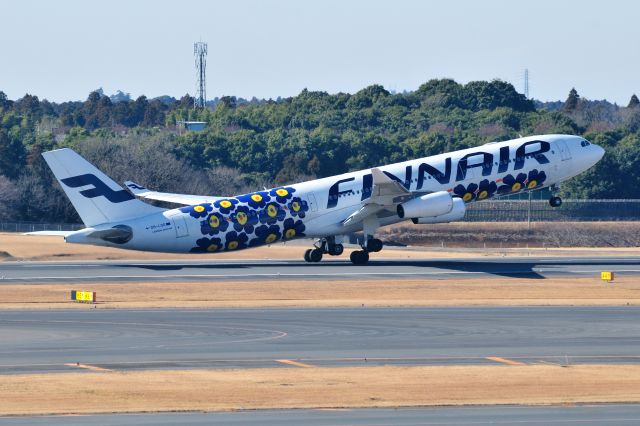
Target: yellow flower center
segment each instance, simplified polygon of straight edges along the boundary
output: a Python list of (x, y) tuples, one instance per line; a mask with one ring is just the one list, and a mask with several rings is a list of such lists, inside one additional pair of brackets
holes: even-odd
[(481, 191), (478, 195), (478, 199), (483, 199), (487, 197), (488, 196), (488, 192), (485, 190)]
[(290, 239), (294, 237), (295, 237), (296, 233), (295, 229), (287, 229), (285, 233), (285, 237), (286, 239)]
[(473, 194), (469, 192), (468, 192), (464, 194), (463, 199), (464, 202), (469, 202), (473, 198)]
[(263, 197), (259, 194), (254, 194), (250, 197), (253, 201), (258, 202), (262, 201)]
[(199, 213), (203, 212), (205, 209), (205, 207), (199, 205), (194, 207), (194, 211), (198, 212)]
[(274, 205), (269, 205), (267, 208), (267, 214), (271, 217), (275, 217), (277, 214), (277, 210)]
[(272, 233), (273, 234), (270, 234), (266, 237), (265, 242), (268, 244), (273, 242), (277, 239), (277, 235)]
[(289, 192), (286, 189), (282, 188), (280, 189), (278, 189), (275, 191), (278, 196), (283, 197), (287, 195), (288, 195)]
[(531, 189), (535, 188), (537, 185), (537, 181), (535, 180), (531, 180), (528, 184), (528, 188)]
[(232, 203), (231, 202), (227, 200), (224, 200), (220, 202), (220, 206), (224, 208), (228, 208), (231, 207)]
[(228, 250), (233, 250), (237, 249), (238, 245), (238, 242), (236, 241), (232, 241), (228, 243)]
[(207, 247), (207, 251), (212, 252), (213, 252), (217, 251), (219, 247), (215, 244), (212, 244)]
[(512, 191), (518, 191), (522, 188), (522, 184), (518, 182), (517, 182), (512, 185)]
[(214, 215), (212, 215), (209, 219), (209, 225), (211, 228), (215, 228), (219, 227), (220, 223), (220, 221), (218, 217)]
[(248, 219), (247, 215), (243, 212), (239, 212), (236, 216), (237, 222), (241, 225), (243, 225), (247, 223), (247, 219)]
[(296, 201), (297, 202), (293, 202), (291, 206), (292, 206), (292, 209), (296, 212), (298, 212), (300, 209), (300, 204)]

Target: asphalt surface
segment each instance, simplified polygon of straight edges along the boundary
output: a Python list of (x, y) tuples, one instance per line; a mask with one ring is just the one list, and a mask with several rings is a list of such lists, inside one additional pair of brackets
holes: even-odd
[(213, 413), (177, 413), (114, 415), (19, 417), (0, 417), (0, 424), (15, 425), (128, 425), (171, 425), (175, 424), (190, 425), (291, 425), (324, 426), (367, 425), (371, 426), (394, 425), (404, 426), (415, 425), (543, 425), (631, 425), (640, 423), (640, 405), (621, 405), (540, 406), (536, 407), (508, 406), (387, 409), (327, 410), (302, 410), (248, 411)]
[(316, 264), (309, 264), (302, 261), (255, 260), (251, 261), (182, 261), (178, 262), (156, 261), (27, 262), (0, 262), (0, 283), (48, 283), (81, 281), (85, 282), (116, 281), (120, 282), (135, 281), (171, 281), (236, 280), (275, 280), (324, 279), (332, 280), (355, 279), (470, 278), (498, 276), (539, 278), (548, 277), (582, 277), (598, 275), (602, 270), (611, 270), (622, 276), (640, 276), (640, 257), (587, 257), (569, 258), (547, 257), (512, 257), (415, 260), (379, 260), (374, 253), (369, 265), (354, 266), (345, 258), (328, 259)]
[(389, 309), (366, 308), (339, 309), (167, 310), (103, 310), (88, 308), (83, 311), (0, 311), (0, 374), (72, 371), (86, 371), (76, 363), (121, 371), (153, 369), (232, 368), (270, 367), (299, 368), (285, 360), (317, 366), (499, 364), (507, 362), (569, 364), (588, 363), (640, 363), (640, 307), (514, 307)]

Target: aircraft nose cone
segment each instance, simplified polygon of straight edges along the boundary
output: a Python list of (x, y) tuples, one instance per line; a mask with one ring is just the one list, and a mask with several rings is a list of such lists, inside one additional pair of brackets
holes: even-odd
[(604, 155), (605, 154), (605, 150), (601, 147), (597, 145), (592, 145), (594, 153), (593, 155), (594, 157), (594, 164), (598, 162)]

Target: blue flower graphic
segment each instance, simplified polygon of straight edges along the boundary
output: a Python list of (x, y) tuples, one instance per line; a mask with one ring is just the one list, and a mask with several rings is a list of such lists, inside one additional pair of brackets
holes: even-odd
[(276, 198), (276, 201), (284, 205), (288, 200), (292, 198), (292, 194), (296, 191), (295, 188), (289, 187), (281, 187), (279, 188), (275, 188), (270, 191), (270, 195)]
[(502, 181), (503, 185), (498, 188), (498, 194), (503, 195), (514, 192), (514, 193), (520, 191), (525, 187), (525, 183), (527, 179), (527, 175), (524, 173), (519, 173), (515, 178), (510, 174), (505, 176)]
[(249, 246), (256, 246), (264, 244), (270, 244), (275, 242), (281, 239), (282, 236), (279, 225), (262, 225), (257, 227), (255, 232), (256, 238), (252, 239)]
[(259, 212), (259, 219), (261, 223), (266, 224), (273, 224), (284, 219), (287, 213), (275, 202), (270, 202), (264, 209)]
[(467, 203), (473, 201), (476, 197), (476, 192), (478, 189), (478, 185), (474, 183), (470, 183), (466, 188), (463, 184), (459, 184), (453, 189), (454, 194), (463, 199), (464, 202)]
[(225, 215), (231, 212), (235, 209), (235, 205), (239, 203), (238, 199), (230, 198), (228, 199), (224, 199), (218, 200), (213, 203), (213, 206), (217, 208), (218, 209), (220, 213), (225, 214)]
[(534, 169), (529, 172), (527, 182), (527, 189), (534, 189), (543, 185), (543, 184), (546, 179), (546, 173), (543, 171), (539, 171), (536, 169)]
[(220, 214), (216, 212), (209, 215), (207, 219), (201, 222), (201, 230), (202, 234), (207, 234), (212, 235), (216, 234), (220, 232), (225, 232), (229, 225), (227, 219)]
[(212, 211), (213, 209), (212, 205), (207, 203), (203, 203), (201, 204), (180, 208), (180, 211), (184, 213), (189, 213), (192, 217), (197, 218), (207, 217), (208, 212)]
[(490, 181), (484, 178), (479, 184), (478, 192), (476, 196), (477, 200), (481, 200), (489, 198), (493, 196), (497, 190), (497, 185), (494, 181)]
[(291, 240), (291, 239), (304, 236), (305, 226), (301, 220), (294, 221), (294, 218), (289, 218), (284, 221), (283, 226), (284, 227), (283, 236), (284, 240)]
[(193, 253), (197, 253), (216, 252), (223, 248), (220, 238), (208, 238), (204, 237), (196, 241), (197, 246), (192, 248), (190, 251)]
[(246, 206), (237, 206), (235, 212), (230, 215), (233, 225), (234, 229), (238, 232), (243, 231), (250, 234), (254, 232), (254, 227), (259, 221), (257, 212), (253, 210)]
[(225, 250), (233, 250), (242, 249), (247, 247), (248, 236), (244, 233), (238, 233), (235, 231), (231, 231), (226, 234)]
[(267, 192), (254, 192), (256, 193), (247, 194), (236, 197), (240, 202), (247, 203), (251, 207), (256, 209), (264, 207), (271, 199)]
[(292, 216), (297, 216), (303, 219), (306, 215), (306, 213), (309, 209), (308, 203), (300, 198), (298, 197), (294, 197), (288, 205), (289, 210)]

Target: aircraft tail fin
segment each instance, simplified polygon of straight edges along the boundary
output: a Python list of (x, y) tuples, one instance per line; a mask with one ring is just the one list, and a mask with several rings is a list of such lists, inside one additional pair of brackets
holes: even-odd
[(149, 205), (137, 199), (129, 192), (123, 188), (70, 148), (64, 148), (43, 153), (44, 158), (82, 220), (87, 227), (131, 219), (163, 211), (163, 209)]

